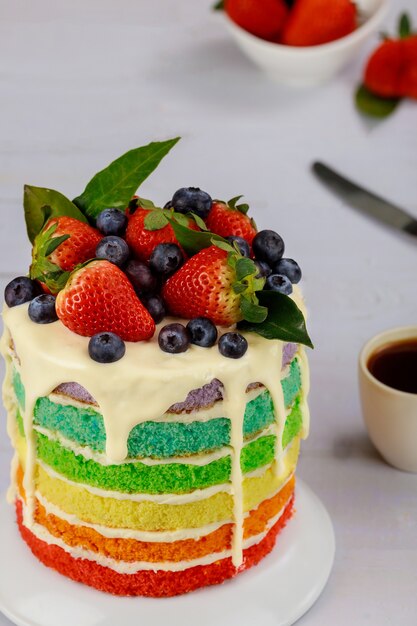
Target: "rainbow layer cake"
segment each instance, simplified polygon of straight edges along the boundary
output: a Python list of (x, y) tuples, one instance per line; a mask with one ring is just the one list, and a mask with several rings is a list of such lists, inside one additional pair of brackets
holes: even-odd
[(198, 188), (180, 188), (163, 210), (133, 194), (143, 179), (177, 140), (153, 143), (125, 154), (96, 176), (73, 202), (53, 190), (25, 187), (25, 211), (29, 236), (33, 244), (33, 260), (28, 276), (15, 278), (5, 289), (4, 332), (0, 347), (7, 363), (3, 394), (8, 416), (8, 431), (15, 451), (9, 500), (14, 503), (20, 534), (38, 560), (69, 578), (116, 595), (172, 596), (219, 583), (257, 564), (269, 552), (294, 511), (295, 472), (301, 440), (309, 433), (308, 397), (309, 379), (305, 346), (312, 346), (304, 323), (304, 304), (298, 284), (302, 274), (296, 262), (283, 256), (284, 244), (277, 232), (257, 229), (237, 197), (227, 203), (214, 200)]

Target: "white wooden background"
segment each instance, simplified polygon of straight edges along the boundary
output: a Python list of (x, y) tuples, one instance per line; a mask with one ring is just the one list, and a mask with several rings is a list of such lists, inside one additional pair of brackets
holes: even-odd
[[(360, 414), (356, 375), (357, 355), (362, 343), (372, 334), (391, 326), (417, 323), (417, 243), (387, 231), (350, 210), (318, 184), (309, 171), (312, 160), (320, 158), (417, 215), (417, 103), (405, 102), (391, 119), (377, 124), (363, 120), (353, 108), (352, 96), (366, 53), (329, 85), (307, 91), (289, 91), (267, 81), (234, 47), (223, 27), (221, 17), (208, 11), (209, 0), (75, 0), (66, 3), (49, 0), (0, 0), (0, 224), (1, 288), (15, 275), (26, 272), (30, 254), (24, 228), (21, 198), (23, 183), (54, 187), (73, 198), (96, 171), (126, 150), (152, 140), (182, 135), (182, 141), (143, 187), (143, 194), (163, 204), (179, 186), (197, 185), (224, 199), (245, 192), (260, 226), (276, 228), (285, 237), (288, 254), (298, 259), (304, 270), (304, 287), (310, 310), (310, 328), (317, 349), (311, 353), (312, 379), (312, 432), (303, 449), (299, 473), (325, 502), (335, 524), (338, 554), (330, 581), (320, 600), (299, 623), (303, 626), (339, 625), (410, 626), (417, 625), (417, 475), (404, 474), (385, 465), (369, 443)], [(0, 488), (6, 489), (11, 452), (2, 418), (0, 446)], [(396, 0), (385, 27), (391, 29), (400, 10), (409, 7), (417, 24), (417, 6), (414, 0)], [(8, 574), (0, 563), (0, 577)], [(0, 626), (10, 623), (0, 616)]]

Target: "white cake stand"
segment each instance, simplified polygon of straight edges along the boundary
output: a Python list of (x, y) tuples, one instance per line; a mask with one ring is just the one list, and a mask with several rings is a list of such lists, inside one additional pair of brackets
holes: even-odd
[(3, 501), (0, 505), (0, 610), (18, 626), (252, 626), (257, 623), (266, 626), (290, 626), (313, 605), (325, 586), (333, 564), (335, 549), (334, 531), (328, 514), (321, 502), (305, 483), (298, 479), (296, 491), (296, 513), (288, 525), (278, 536), (276, 549), (256, 567), (221, 585), (207, 588), (179, 597), (164, 599), (114, 597), (74, 582), (45, 567), (32, 556), (19, 534), (14, 519), (14, 511)]

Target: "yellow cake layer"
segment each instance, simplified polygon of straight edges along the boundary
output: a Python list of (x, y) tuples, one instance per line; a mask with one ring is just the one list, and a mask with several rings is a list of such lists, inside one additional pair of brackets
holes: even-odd
[[(81, 521), (117, 528), (151, 531), (174, 530), (184, 528), (197, 528), (209, 524), (231, 519), (233, 515), (233, 497), (227, 493), (221, 492), (206, 498), (184, 504), (163, 504), (150, 501), (137, 501), (126, 499), (117, 499), (117, 491), (114, 497), (103, 496), (93, 493), (85, 488), (48, 474), (38, 463), (35, 472), (35, 488), (46, 500), (62, 509), (65, 513), (76, 515)], [(260, 476), (246, 478), (243, 482), (243, 503), (244, 513), (254, 509), (264, 500), (276, 493), (294, 471), (297, 463), (300, 442), (298, 436), (284, 457), (281, 471), (278, 476), (273, 465)], [(20, 462), (24, 469), (25, 457), (25, 442), (21, 438), (17, 443)]]

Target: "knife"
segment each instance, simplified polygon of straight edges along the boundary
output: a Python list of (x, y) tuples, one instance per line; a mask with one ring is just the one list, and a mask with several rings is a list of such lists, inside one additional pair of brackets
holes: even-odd
[(323, 163), (319, 162), (313, 162), (312, 169), (315, 174), (328, 188), (342, 199), (349, 205), (363, 213), (391, 227), (417, 237), (417, 219), (403, 209), (367, 190), (354, 183)]

